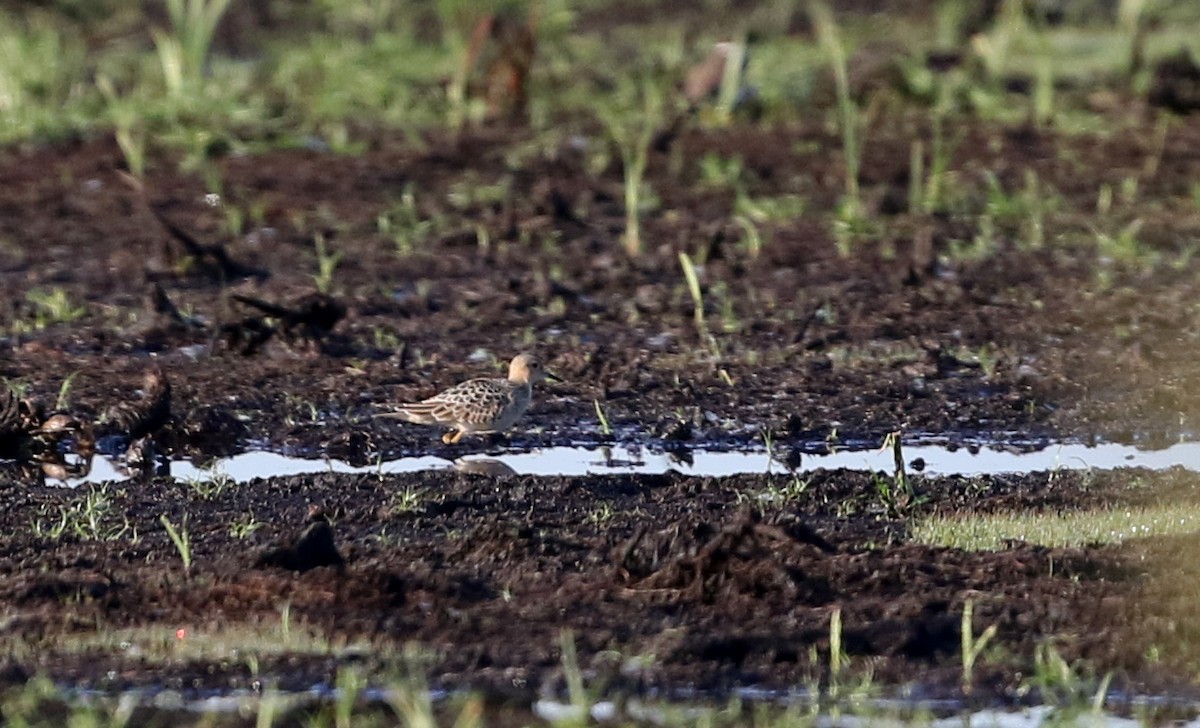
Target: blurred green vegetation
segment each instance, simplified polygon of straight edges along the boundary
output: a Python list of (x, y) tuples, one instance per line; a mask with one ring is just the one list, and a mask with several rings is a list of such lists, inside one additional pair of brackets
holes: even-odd
[[(743, 77), (765, 119), (782, 120), (838, 110), (821, 99), (829, 87), (828, 60), (812, 30), (806, 3), (790, 0), (759, 3), (748, 10), (733, 1), (712, 0), (697, 12), (689, 4), (548, 0), (531, 4), (510, 0), (321, 0), (307, 4), (274, 0), (49, 0), (0, 4), (0, 143), (48, 140), (134, 124), (143, 130), (150, 147), (195, 151), (219, 136), (222, 145), (315, 145), (353, 153), (367, 129), (436, 129), (453, 119), (478, 120), (484, 112), (472, 98), (456, 98), (454, 80), (463, 73), (473, 27), (490, 11), (534, 22), (538, 54), (531, 74), (529, 120), (535, 129), (551, 129), (575, 118), (593, 119), (629, 96), (628, 85), (650, 77), (668, 91), (716, 41), (749, 36), (753, 45)], [(900, 79), (896, 89), (915, 101), (1002, 118), (1028, 114), (1027, 104), (1012, 104), (1004, 87), (1016, 78), (1043, 84), (1043, 89), (1121, 86), (1132, 72), (1135, 86), (1145, 87), (1145, 62), (1188, 48), (1200, 54), (1200, 9), (1195, 3), (1167, 0), (1001, 2), (995, 16), (979, 19), (979, 3), (943, 0), (911, 15), (834, 13), (854, 86), (857, 62), (883, 52)], [(961, 67), (946, 73), (930, 72), (923, 55), (930, 49), (964, 54)], [(1068, 104), (1040, 112), (1067, 119), (1082, 109)], [(1143, 66), (1131, 69), (1131, 45), (1137, 42)], [(1063, 104), (1057, 96), (1042, 94), (1041, 104)]]
[[(879, 216), (881, 181), (858, 177), (878, 174), (879, 134), (909, 136), (907, 199), (886, 203), (913, 216), (948, 215), (966, 221), (972, 232), (952, 236), (950, 256), (985, 258), (1005, 239), (1034, 250), (1054, 239), (1090, 240), (1108, 261), (1154, 263), (1137, 210), (1107, 187), (1085, 213), (1031, 168), (1020, 177), (959, 169), (954, 160), (973, 122), (1052, 130), (1061, 137), (1135, 130), (1161, 150), (1169, 124), (1146, 112), (1157, 63), (1168, 58), (1200, 57), (1200, 4), (1183, 0), (940, 0), (900, 12), (802, 0), (673, 2), (597, 0), (315, 0), (51, 0), (23, 3), (0, 1), (0, 146), (112, 135), (135, 177), (164, 164), (211, 176), (214, 157), (290, 148), (359, 155), (390, 136), (421, 146), (447, 133), (498, 121), (496, 92), (520, 76), (521, 139), (505, 156), (511, 170), (575, 137), (589, 175), (623, 174), (626, 249), (639, 255), (641, 221), (671, 207), (659, 197), (662, 171), (650, 158), (662, 154), (672, 179), (694, 167), (670, 141), (685, 127), (724, 130), (806, 124), (840, 138), (837, 143), (790, 150), (797, 155), (835, 154), (839, 193), (827, 220), (839, 252), (909, 234), (903, 227), (886, 229)], [(817, 209), (802, 184), (763, 181), (745, 161), (709, 150), (694, 168), (702, 190), (732, 193), (731, 216), (754, 257), (792, 220)], [(379, 213), (378, 228), (405, 255), (440, 227), (415, 212), (415, 204)], [(690, 98), (685, 89), (722, 42), (740, 65), (716, 70), (706, 95)]]

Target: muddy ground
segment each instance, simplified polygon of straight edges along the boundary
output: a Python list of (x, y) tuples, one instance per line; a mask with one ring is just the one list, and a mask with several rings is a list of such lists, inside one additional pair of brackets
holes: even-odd
[[(789, 476), (689, 477), (674, 474), (577, 478), (491, 477), (450, 473), (272, 478), (210, 491), (164, 479), (93, 489), (94, 517), (84, 517), (83, 492), (11, 485), (0, 515), (9, 530), (2, 556), (9, 681), (41, 673), (68, 684), (109, 691), (135, 688), (183, 690), (185, 695), (274, 685), (289, 691), (334, 684), (339, 665), (392, 677), (407, 664), (403, 646), (416, 642), (433, 687), (482, 690), (491, 700), (516, 704), (564, 694), (559, 645), (563, 630), (571, 630), (585, 674), (597, 695), (724, 698), (741, 687), (787, 690), (829, 687), (830, 615), (840, 609), (849, 667), (840, 680), (855, 685), (869, 675), (877, 691), (906, 690), (923, 699), (961, 697), (961, 615), (966, 599), (975, 602), (975, 631), (997, 625), (998, 642), (975, 670), (975, 702), (1010, 704), (1041, 700), (1032, 665), (1039, 644), (1050, 644), (1080, 672), (1084, 691), (1109, 670), (1121, 689), (1193, 695), (1186, 672), (1189, 608), (1193, 538), (1138, 541), (1123, 547), (1051, 549), (1014, 542), (1002, 551), (975, 553), (908, 543), (905, 522), (888, 516), (867, 472), (815, 472), (804, 493), (780, 501)], [(983, 479), (917, 479), (918, 514), (1142, 505), (1195, 497), (1197, 478), (1189, 473), (1120, 471)], [(162, 516), (190, 533), (192, 568), (187, 571), (160, 522)], [(62, 520), (69, 524), (61, 536), (44, 535)]]
[[(947, 121), (956, 203), (934, 214), (906, 212), (912, 140), (932, 138), (927, 114), (892, 107), (867, 127), (862, 183), (873, 231), (840, 255), (829, 215), (844, 189), (839, 137), (824, 119), (713, 130), (691, 127), (651, 158), (648, 179), (661, 204), (644, 216), (645, 253), (632, 259), (619, 246), (624, 217), (619, 163), (593, 122), (565, 119), (558, 135), (495, 127), (418, 135), (363, 129), (370, 149), (356, 157), (304, 149), (212, 158), (223, 188), (219, 197), (168, 153), (153, 157), (141, 190), (126, 181), (117, 145), (102, 136), (0, 149), (0, 313), (12, 332), (0, 342), (0, 374), (51, 409), (69, 377), (63, 410), (94, 427), (101, 453), (121, 458), (129, 441), (113, 406), (139, 407), (142, 371), (157, 365), (171, 382), (170, 419), (157, 431), (152, 455), (209, 458), (253, 446), (353, 460), (613, 441), (674, 449), (762, 446), (765, 431), (779, 452), (837, 441), (878, 441), (886, 432), (1027, 440), (1061, 437), (1161, 445), (1193, 433), (1199, 416), (1195, 254), (1200, 225), (1193, 193), (1200, 156), (1200, 117), (1159, 119), (1132, 103), (1112, 112), (1110, 133), (1073, 133), (971, 120)], [(788, 476), (500, 478), (449, 473), (268, 479), (213, 492), (158, 477), (71, 490), (16, 462), (4, 474), (0, 519), (0, 586), (9, 680), (40, 673), (67, 684), (108, 689), (161, 685), (192, 689), (331, 683), (339, 662), (393, 669), (406, 642), (424, 645), (431, 683), (522, 700), (561, 688), (559, 634), (570, 628), (589, 676), (615, 691), (727, 695), (739, 686), (827, 685), (830, 613), (841, 608), (852, 669), (891, 687), (915, 685), (930, 695), (959, 695), (959, 614), (974, 599), (976, 631), (996, 623), (1002, 646), (978, 667), (978, 700), (1024, 700), (1038, 645), (1049, 640), (1087, 675), (1112, 671), (1126, 688), (1191, 693), (1190, 600), (1172, 569), (1190, 568), (1194, 539), (1161, 539), (1111, 547), (1049, 549), (1018, 543), (996, 553), (970, 553), (910, 543), (906, 520), (884, 508), (868, 473), (820, 473), (791, 501), (756, 497)], [(396, 401), (426, 396), (467, 376), (494, 373), (517, 351), (536, 351), (566, 383), (541, 387), (533, 410), (508, 438), (443, 446), (436, 431), (370, 417)], [(1009, 508), (1062, 510), (1194, 498), (1193, 475), (1121, 472), (919, 482), (921, 499), (902, 515)], [(223, 627), (275, 630), (284, 604), (296, 626), (360, 648), (336, 658), (304, 650), (249, 660), (198, 656), (169, 641), (178, 628), (192, 641)], [(767, 240), (756, 257), (732, 216), (734, 189), (697, 183), (700, 160), (709, 152), (743, 159), (749, 196), (802, 198), (802, 214), (761, 225)], [(1021, 190), (1033, 174), (1046, 201), (1044, 245), (1029, 245), (1022, 224), (989, 207), (990, 174), (1008, 191)], [(311, 505), (327, 513), (341, 564), (315, 565), (303, 554), (271, 552), (305, 529)], [(702, 261), (706, 333), (698, 330), (677, 253)], [(340, 256), (325, 299), (314, 298), (318, 236)], [(138, 627), (166, 630), (154, 649), (134, 651), (103, 636)], [(81, 311), (60, 321), (26, 295), (60, 289)], [(159, 516), (190, 533), (194, 564), (186, 572)], [(1137, 243), (1122, 256), (1099, 246), (1137, 220)], [(994, 241), (977, 247), (979, 214), (995, 212)], [(1103, 187), (1119, 192), (1104, 216), (1095, 211)], [(231, 210), (243, 213), (245, 229), (229, 233)], [(291, 315), (236, 298), (291, 306)]]
[[(425, 396), (464, 377), (498, 372), (514, 352), (533, 349), (567, 382), (543, 390), (526, 444), (598, 440), (597, 400), (612, 427), (639, 441), (664, 437), (721, 446), (746, 445), (772, 430), (777, 441), (877, 437), (889, 431), (1089, 437), (1156, 443), (1193, 430), (1200, 401), (1186, 394), (1196, 387), (1193, 251), (1200, 215), (1190, 200), (1200, 121), (1174, 120), (1159, 149), (1135, 126), (1103, 138), (962, 124), (953, 162), (964, 205), (986, 209), (989, 173), (1017, 192), (1031, 169), (1060, 209), (1041, 249), (1025, 249), (1015, 224), (984, 253), (954, 253), (976, 236), (974, 217), (875, 213), (877, 236), (840, 257), (826, 217), (841, 193), (838, 139), (819, 125), (686, 134), (677, 145), (680, 162), (656, 155), (649, 180), (669, 211), (646, 215), (646, 253), (631, 261), (618, 246), (623, 222), (618, 166), (593, 176), (576, 146), (605, 144), (598, 136), (573, 137), (509, 172), (504, 156), (528, 139), (522, 132), (483, 131), (430, 139), (419, 149), (386, 135), (361, 158), (295, 151), (218, 160), (226, 196), (212, 207), (201, 179), (160, 164), (139, 195), (122, 182), (116, 146), (103, 139), (0, 152), (0, 220), (6, 319), (32, 327), (39, 315), (25, 292), (63, 290), (86, 314), (72, 323), (6, 337), (3, 375), (51, 402), (70, 374), (72, 412), (91, 419), (133, 393), (151, 356), (169, 374), (186, 440), (222, 439), (226, 432), (279, 447), (322, 447), (331, 439), (361, 439), (364, 452), (426, 451), (430, 438), (423, 430), (374, 424), (368, 416), (391, 401)], [(751, 258), (730, 215), (734, 192), (698, 185), (693, 164), (708, 152), (744, 159), (754, 196), (799, 195), (811, 214), (763, 227), (770, 241)], [(347, 311), (332, 331), (299, 324), (267, 339), (268, 316), (233, 296), (288, 305), (314, 292), (317, 234), (340, 256), (331, 291)], [(916, 125), (872, 131), (863, 173), (867, 199), (905, 194), (911, 137), (929, 133)], [(1102, 184), (1114, 189), (1133, 176), (1142, 200), (1109, 214), (1105, 230), (1119, 230), (1138, 220), (1139, 257), (1126, 261), (1096, 249), (1095, 199)], [(429, 228), (406, 255), (379, 229), (378, 217), (399, 208), (406, 189)], [(677, 253), (703, 261), (707, 336), (698, 333)], [(228, 209), (256, 211), (262, 222), (235, 239), (221, 231)], [(192, 254), (150, 211), (150, 205), (183, 235), (226, 255)], [(469, 190), (486, 182), (502, 200), (475, 204)], [(151, 305), (156, 284), (179, 315), (157, 314)], [(206, 421), (216, 408), (239, 419), (225, 428)], [(1155, 174), (1140, 178), (1152, 158)]]

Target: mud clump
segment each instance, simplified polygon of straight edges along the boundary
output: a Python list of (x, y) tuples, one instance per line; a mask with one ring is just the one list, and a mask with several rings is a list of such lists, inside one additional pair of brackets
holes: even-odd
[(767, 584), (795, 592), (805, 580), (801, 564), (809, 555), (802, 547), (806, 545), (826, 553), (837, 550), (809, 527), (793, 522), (788, 529), (764, 522), (759, 514), (744, 509), (731, 522), (718, 527), (707, 521), (692, 520), (652, 532), (646, 525), (612, 551), (612, 557), (628, 589), (656, 591), (669, 600), (709, 600), (720, 591), (728, 589), (753, 593)]
[(344, 303), (326, 294), (313, 291), (287, 304), (279, 304), (244, 295), (234, 294), (232, 299), (259, 313), (243, 318), (240, 322), (224, 325), (220, 333), (230, 349), (246, 356), (255, 354), (272, 339), (278, 338), (290, 347), (315, 354), (321, 353), (333, 329), (345, 317), (347, 309)]

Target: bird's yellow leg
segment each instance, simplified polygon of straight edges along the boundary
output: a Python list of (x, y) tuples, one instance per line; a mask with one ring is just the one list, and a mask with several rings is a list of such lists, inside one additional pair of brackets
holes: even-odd
[(465, 433), (462, 429), (456, 431), (448, 432), (443, 435), (442, 439), (445, 444), (457, 444), (461, 439)]

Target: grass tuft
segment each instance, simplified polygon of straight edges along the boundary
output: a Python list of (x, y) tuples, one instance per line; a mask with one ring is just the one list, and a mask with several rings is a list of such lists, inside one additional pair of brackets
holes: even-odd
[(1200, 505), (1177, 503), (1140, 508), (1115, 508), (1065, 513), (999, 513), (972, 515), (936, 516), (915, 523), (911, 530), (911, 538), (918, 542), (970, 550), (998, 550), (1004, 548), (1007, 541), (1018, 541), (1053, 547), (1073, 547), (1092, 544), (1117, 544), (1133, 538), (1182, 535), (1200, 532)]

